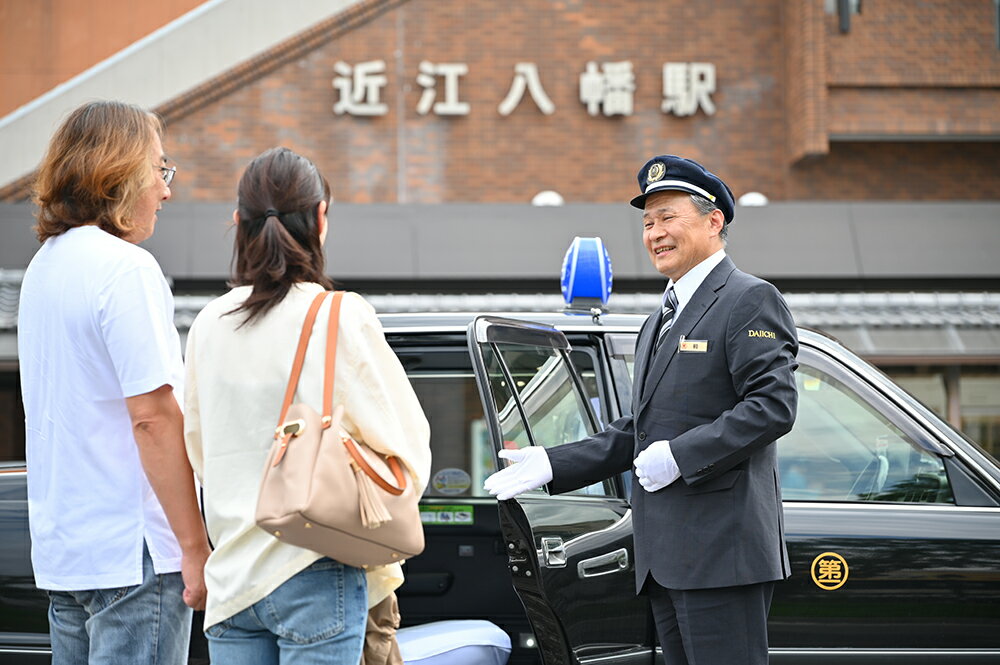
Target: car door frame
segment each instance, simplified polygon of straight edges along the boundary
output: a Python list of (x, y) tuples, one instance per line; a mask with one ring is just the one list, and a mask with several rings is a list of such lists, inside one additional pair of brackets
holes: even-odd
[[(640, 665), (653, 662), (656, 656), (651, 617), (646, 599), (635, 595), (631, 511), (618, 477), (607, 480), (606, 487), (614, 487), (615, 497), (550, 496), (542, 492), (528, 492), (512, 500), (498, 501), (498, 511), (513, 585), (524, 606), (544, 665), (572, 665), (596, 661), (617, 665)], [(494, 453), (502, 447), (503, 435), (483, 352), (489, 346), (511, 386), (514, 380), (496, 344), (510, 344), (556, 351), (568, 372), (589, 420), (592, 433), (600, 428), (589, 403), (583, 384), (569, 355), (572, 349), (565, 335), (554, 327), (528, 321), (480, 315), (467, 328), (467, 341)], [(571, 598), (602, 597), (605, 606), (615, 606), (626, 610), (582, 617), (589, 627), (584, 632), (570, 614), (575, 610)], [(521, 398), (512, 389), (511, 394), (530, 442), (536, 444)], [(603, 526), (581, 534), (579, 525), (569, 524), (568, 516), (599, 522)], [(621, 620), (616, 634), (606, 627), (612, 615)], [(604, 362), (595, 364), (595, 371), (602, 374), (609, 370)], [(550, 535), (562, 529), (572, 538)], [(628, 635), (623, 637), (620, 630), (627, 625)], [(595, 641), (584, 644), (583, 634)], [(602, 641), (601, 630), (609, 630)], [(604, 593), (594, 593), (599, 586)]]

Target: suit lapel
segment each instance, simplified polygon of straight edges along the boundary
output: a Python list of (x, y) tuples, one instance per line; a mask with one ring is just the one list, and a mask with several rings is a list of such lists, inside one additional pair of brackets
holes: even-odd
[(658, 330), (660, 318), (662, 317), (662, 306), (652, 313), (647, 318), (640, 330), (637, 342), (635, 356), (635, 366), (633, 384), (633, 413), (641, 397), (646, 375), (648, 369), (655, 332)]
[(717, 293), (726, 283), (735, 266), (727, 255), (707, 276), (682, 311), (667, 334), (660, 351), (654, 354), (643, 379), (639, 408), (633, 411), (636, 415), (646, 407), (655, 391), (655, 387), (659, 382), (677, 353), (681, 336), (686, 338), (718, 298)]

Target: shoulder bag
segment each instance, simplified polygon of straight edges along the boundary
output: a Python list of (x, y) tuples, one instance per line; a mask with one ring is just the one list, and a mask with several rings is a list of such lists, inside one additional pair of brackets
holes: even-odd
[(312, 330), (319, 309), (328, 292), (316, 295), (304, 322), (272, 446), (263, 474), (255, 515), (257, 525), (283, 542), (317, 552), (345, 564), (360, 567), (384, 565), (415, 556), (424, 549), (424, 537), (416, 493), (407, 470), (397, 457), (379, 454), (341, 430), (342, 404), (332, 410), (332, 403), (339, 311), (343, 292), (334, 292), (331, 303), (326, 344), (323, 407), (322, 416), (305, 403), (292, 404)]

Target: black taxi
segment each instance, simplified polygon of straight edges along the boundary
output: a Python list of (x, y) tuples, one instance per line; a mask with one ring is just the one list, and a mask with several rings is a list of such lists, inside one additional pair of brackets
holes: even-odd
[[(385, 334), (405, 368), (432, 426), (433, 473), (421, 505), (427, 543), (425, 552), (405, 563), (406, 583), (398, 590), (404, 626), (464, 617), (492, 620), (512, 637), (512, 665), (634, 665), (661, 662), (647, 602), (635, 594), (629, 478), (624, 474), (564, 495), (550, 496), (540, 489), (500, 503), (482, 490), (483, 480), (497, 468), (497, 452), (504, 447), (551, 446), (579, 439), (629, 411), (636, 339), (643, 316), (605, 313), (598, 308), (548, 314), (506, 315), (423, 313), (382, 315)], [(772, 663), (1000, 663), (1000, 468), (991, 457), (838, 342), (815, 331), (799, 329), (798, 414), (794, 429), (778, 442), (791, 579), (776, 585), (769, 624)], [(48, 662), (47, 598), (34, 587), (30, 561), (24, 464), (0, 465), (0, 664)], [(195, 635), (192, 662), (204, 662), (204, 643)]]

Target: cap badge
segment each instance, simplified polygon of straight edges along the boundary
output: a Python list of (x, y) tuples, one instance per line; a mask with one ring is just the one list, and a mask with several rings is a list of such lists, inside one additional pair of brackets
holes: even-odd
[(647, 185), (653, 183), (662, 179), (666, 173), (666, 169), (663, 163), (659, 162), (655, 162), (649, 168), (646, 179)]

